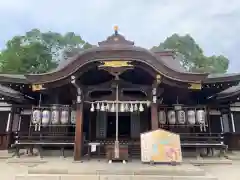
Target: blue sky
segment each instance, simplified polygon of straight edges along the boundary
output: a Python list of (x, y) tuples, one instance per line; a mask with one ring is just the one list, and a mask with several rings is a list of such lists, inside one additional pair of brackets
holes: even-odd
[(136, 45), (149, 48), (160, 43), (168, 36), (174, 33), (184, 34), (190, 33), (203, 49), (206, 55), (210, 55), (214, 54), (218, 55), (222, 54), (226, 56), (230, 59), (230, 63), (229, 72), (240, 72), (240, 56), (239, 52), (240, 44), (240, 0), (117, 0), (37, 0), (2, 0), (0, 3), (0, 47), (3, 48), (6, 41), (15, 35), (23, 34), (33, 28), (38, 28), (43, 31), (52, 31), (63, 32), (73, 31), (81, 35), (84, 40), (94, 44), (112, 34), (115, 23), (120, 27), (119, 31), (129, 39), (135, 41)]

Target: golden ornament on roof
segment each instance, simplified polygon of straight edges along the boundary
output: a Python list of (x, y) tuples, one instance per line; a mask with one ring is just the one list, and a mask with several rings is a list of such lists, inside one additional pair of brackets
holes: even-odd
[(114, 31), (118, 31), (118, 26), (116, 26), (118, 25), (114, 26)]

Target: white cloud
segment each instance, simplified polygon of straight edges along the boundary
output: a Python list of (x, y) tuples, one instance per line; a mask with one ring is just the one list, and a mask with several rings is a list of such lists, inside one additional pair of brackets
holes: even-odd
[(81, 0), (67, 0), (69, 1), (49, 0), (34, 1), (32, 0), (8, 0), (6, 1), (0, 1), (0, 15), (2, 19), (0, 23), (1, 28), (0, 33), (1, 33), (0, 42), (1, 46), (7, 40), (16, 34), (20, 34), (32, 28), (39, 28), (44, 31), (48, 30), (64, 32), (73, 31), (79, 34), (88, 41), (95, 43), (104, 39), (112, 33), (112, 25), (118, 24), (121, 32), (131, 40), (135, 41), (137, 45), (148, 48), (158, 44), (173, 33), (178, 33), (183, 34), (190, 33), (209, 55), (222, 53), (231, 59), (229, 72), (238, 72), (238, 59), (240, 56), (237, 49), (240, 45), (238, 34), (240, 30), (240, 0), (213, 0), (209, 1), (205, 0), (150, 0), (123, 0), (119, 1), (107, 0), (93, 0), (89, 1)]

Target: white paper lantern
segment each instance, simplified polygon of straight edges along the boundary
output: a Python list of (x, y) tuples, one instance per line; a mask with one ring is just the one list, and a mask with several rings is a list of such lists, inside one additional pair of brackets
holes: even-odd
[(61, 119), (60, 120), (61, 124), (67, 124), (69, 119), (69, 114), (68, 110), (62, 110), (61, 113)]
[(205, 122), (205, 111), (203, 110), (197, 110), (197, 116), (196, 114), (197, 118), (197, 122), (200, 124), (204, 124)]
[(45, 126), (49, 124), (50, 120), (50, 111), (48, 110), (44, 110), (42, 113), (42, 125)]
[(166, 115), (165, 111), (161, 111), (163, 110), (159, 111), (158, 115), (159, 123), (162, 124), (166, 124), (167, 119), (166, 121)]
[(179, 110), (178, 112), (177, 110), (178, 122), (180, 124), (185, 124), (186, 122), (186, 118), (185, 111), (181, 110)]
[(33, 124), (37, 124), (41, 122), (41, 111), (37, 109), (33, 111), (32, 116), (32, 122)]
[(59, 122), (59, 111), (56, 109), (54, 109), (51, 114), (51, 123), (54, 124), (58, 124)]
[(169, 124), (176, 124), (176, 115), (175, 111), (171, 110), (169, 111), (168, 112), (168, 120)]
[(194, 110), (190, 110), (188, 111), (187, 112), (187, 116), (188, 122), (190, 125), (194, 125), (196, 122), (196, 115)]
[(74, 111), (71, 111), (71, 124), (76, 124), (76, 111), (72, 110)]

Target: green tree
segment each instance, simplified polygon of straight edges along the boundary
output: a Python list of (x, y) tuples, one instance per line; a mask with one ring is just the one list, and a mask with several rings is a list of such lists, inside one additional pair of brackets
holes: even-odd
[(78, 50), (90, 48), (92, 46), (83, 40), (80, 36), (72, 32), (69, 32), (63, 35), (59, 33), (55, 32), (42, 32), (37, 29), (32, 29), (30, 32), (26, 32), (24, 36), (16, 36), (12, 39), (7, 42), (6, 47), (0, 54), (0, 65), (2, 73), (42, 73), (47, 72), (56, 67), (59, 62), (69, 57), (71, 55), (65, 52), (70, 52), (74, 49), (78, 49)]
[(204, 55), (203, 51), (201, 48), (190, 35), (181, 36), (177, 34), (173, 34), (173, 35), (169, 37), (162, 43), (161, 42), (159, 46), (155, 46), (151, 49), (154, 50), (158, 50), (171, 49), (175, 51), (177, 56), (181, 56), (181, 63), (183, 67), (189, 71), (194, 72), (200, 72), (219, 73), (224, 73), (228, 70), (229, 60), (225, 57), (221, 55), (219, 56), (212, 56), (208, 57)]
[(54, 68), (58, 65), (57, 64), (56, 62), (52, 60), (52, 56), (51, 54), (45, 46), (38, 42), (34, 42), (23, 46), (20, 45), (12, 47), (9, 47), (0, 54), (1, 66), (1, 72), (4, 73), (14, 73), (12, 74), (21, 73), (19, 74), (26, 73), (42, 73)]

